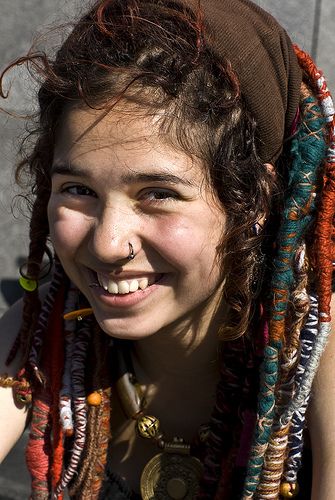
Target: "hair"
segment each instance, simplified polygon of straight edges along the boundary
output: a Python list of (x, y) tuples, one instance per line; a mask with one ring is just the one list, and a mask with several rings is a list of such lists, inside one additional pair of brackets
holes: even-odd
[[(294, 465), (287, 450), (301, 448), (300, 422), (291, 434), (291, 423), (296, 416), (294, 404), (297, 398), (306, 406), (316, 362), (309, 371), (299, 357), (301, 329), (310, 311), (308, 293), (312, 293), (306, 277), (321, 253), (327, 261), (328, 252), (311, 246), (313, 230), (324, 234), (324, 223), (315, 223), (326, 144), (331, 138), (325, 122), (322, 100), (329, 96), (317, 89), (318, 73), (308, 56), (296, 49), (305, 72), (299, 119), (277, 165), (276, 180), (257, 155), (257, 125), (246, 107), (236, 74), (228, 61), (215, 55), (206, 41), (202, 16), (172, 1), (149, 2), (136, 0), (105, 0), (98, 2), (79, 20), (53, 59), (42, 53), (30, 53), (11, 65), (26, 63), (40, 80), (38, 125), (32, 135), (35, 139), (34, 147), (17, 167), (17, 178), (28, 172), (34, 200), (31, 219), (27, 276), (38, 281), (48, 238), (47, 206), (50, 194), (50, 168), (58, 130), (71, 107), (93, 108), (109, 114), (122, 98), (130, 103), (134, 112), (156, 117), (159, 136), (173, 147), (201, 160), (206, 169), (207, 180), (218, 199), (228, 220), (218, 255), (225, 278), (223, 297), (228, 306), (229, 315), (220, 329), (220, 339), (226, 342), (221, 358), (221, 374), (204, 463), (205, 469), (198, 498), (232, 498), (232, 486), (249, 498), (266, 492), (268, 498), (278, 498), (282, 478), (293, 485), (299, 463)], [(81, 305), (84, 299), (70, 289), (57, 258), (50, 294), (41, 309), (37, 291), (25, 294), (22, 328), (9, 360), (21, 345), (23, 376), (31, 379), (37, 395), (34, 400), (33, 422), (27, 456), (33, 480), (33, 498), (47, 498), (52, 490), (58, 499), (68, 484), (72, 496), (98, 498), (108, 454), (110, 398), (110, 376), (103, 367), (102, 355), (109, 340), (91, 321), (59, 328), (52, 347), (45, 347), (50, 317), (68, 306)], [(86, 393), (99, 391), (101, 403), (86, 410)], [(329, 286), (318, 290), (326, 311), (329, 304)], [(266, 215), (267, 223), (261, 234), (256, 234), (253, 228)], [(49, 367), (51, 353), (56, 349), (58, 361)], [(43, 452), (43, 466), (33, 460)], [(60, 413), (63, 428), (58, 427)]]

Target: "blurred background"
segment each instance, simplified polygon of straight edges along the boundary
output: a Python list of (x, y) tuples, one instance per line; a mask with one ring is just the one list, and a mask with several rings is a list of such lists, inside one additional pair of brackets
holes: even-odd
[[(17, 153), (20, 139), (24, 134), (26, 123), (22, 117), (32, 112), (35, 104), (35, 87), (23, 69), (10, 75), (6, 82), (6, 88), (10, 88), (10, 98), (0, 105), (10, 112), (12, 117), (0, 111), (0, 231), (2, 235), (0, 242), (0, 314), (4, 313), (10, 304), (19, 298), (21, 292), (17, 282), (19, 265), (24, 262), (27, 251), (27, 222), (25, 205), (19, 196), (20, 190), (14, 185), (13, 168), (18, 158)], [(52, 50), (59, 41), (59, 33), (51, 31), (52, 26), (69, 22), (74, 14), (79, 15), (89, 2), (83, 0), (0, 0), (1, 9), (0, 26), (0, 68), (27, 52), (34, 40), (40, 39), (47, 30), (50, 34), (47, 47)], [(334, 24), (335, 14), (335, 0), (258, 0), (254, 0), (261, 6), (272, 13), (285, 27), (293, 40), (313, 56), (318, 66), (324, 70), (331, 91), (335, 89), (335, 59), (333, 45), (335, 38)], [(0, 467), (0, 500), (16, 500), (28, 498), (29, 490), (29, 480), (24, 464), (24, 446), (27, 437), (25, 434)]]

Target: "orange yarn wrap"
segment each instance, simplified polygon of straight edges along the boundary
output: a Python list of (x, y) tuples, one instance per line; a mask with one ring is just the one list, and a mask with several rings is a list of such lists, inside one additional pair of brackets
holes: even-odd
[[(323, 180), (323, 189), (321, 193), (321, 197), (315, 231), (316, 239), (314, 249), (315, 257), (315, 266), (319, 277), (318, 284), (320, 321), (327, 322), (331, 320), (330, 312), (331, 290), (333, 267), (333, 261), (335, 257), (335, 248), (333, 238), (334, 230), (335, 200), (335, 156), (328, 156), (324, 165)], [(320, 101), (321, 106), (324, 100), (330, 97), (330, 93), (324, 81), (320, 89), (316, 83), (323, 76), (322, 72), (318, 70), (310, 56), (295, 45), (296, 55), (303, 70), (314, 84), (313, 90)], [(329, 144), (334, 146), (335, 134), (335, 116), (328, 122), (329, 132)]]

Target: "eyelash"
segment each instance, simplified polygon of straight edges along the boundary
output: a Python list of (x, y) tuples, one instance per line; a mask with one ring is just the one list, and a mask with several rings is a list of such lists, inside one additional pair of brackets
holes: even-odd
[[(140, 200), (148, 201), (151, 203), (156, 203), (160, 204), (168, 202), (171, 202), (171, 200), (177, 200), (181, 197), (175, 192), (167, 189), (159, 188), (153, 188), (145, 191), (140, 195)], [(67, 193), (73, 196), (91, 196), (97, 199), (97, 194), (91, 189), (84, 185), (72, 185), (61, 188), (61, 193)], [(154, 195), (150, 200), (148, 195)], [(75, 190), (77, 192), (72, 192)], [(155, 196), (160, 195), (155, 198)]]
[[(74, 196), (92, 196), (96, 198), (97, 198), (97, 196), (95, 192), (91, 189), (84, 185), (72, 185), (70, 186), (66, 186), (61, 189), (61, 193), (67, 193)], [(78, 192), (71, 192), (71, 190), (75, 190)], [(79, 192), (80, 190), (86, 192)]]
[(148, 195), (163, 195), (163, 197), (154, 198), (154, 197), (149, 200), (152, 203), (164, 203), (178, 200), (181, 197), (175, 192), (170, 190), (164, 189), (155, 188), (146, 191), (142, 194), (140, 199), (143, 199), (145, 196), (148, 201)]

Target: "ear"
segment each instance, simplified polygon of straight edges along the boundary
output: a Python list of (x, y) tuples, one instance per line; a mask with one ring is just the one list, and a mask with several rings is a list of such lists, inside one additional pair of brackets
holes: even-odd
[(264, 164), (270, 174), (271, 173), (273, 175), (275, 175), (275, 168), (273, 164), (269, 163), (266, 163)]
[(275, 169), (274, 165), (271, 164), (273, 163), (264, 163), (265, 167), (266, 167), (268, 172), (273, 175), (275, 175)]

